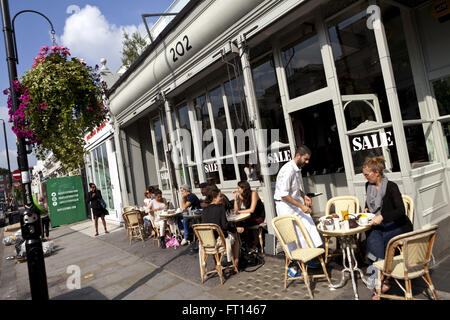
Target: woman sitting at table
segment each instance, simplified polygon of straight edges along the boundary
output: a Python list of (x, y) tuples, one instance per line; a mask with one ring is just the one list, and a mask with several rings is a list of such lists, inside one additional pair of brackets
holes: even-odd
[[(255, 238), (249, 236), (248, 228), (252, 226), (258, 225), (264, 222), (265, 218), (265, 212), (264, 205), (261, 200), (257, 192), (251, 190), (250, 184), (246, 181), (240, 181), (238, 184), (238, 192), (233, 191), (233, 195), (235, 196), (234, 207), (235, 212), (240, 214), (249, 213), (251, 214), (250, 218), (242, 222), (241, 226), (243, 226), (245, 230), (245, 238), (249, 244), (250, 250), (256, 250), (256, 243)], [(242, 203), (245, 209), (240, 210)]]
[[(385, 166), (385, 159), (382, 157), (367, 158), (363, 165), (363, 172), (364, 176), (367, 180), (366, 187), (366, 198), (365, 211), (376, 215), (371, 222), (372, 228), (366, 233), (367, 239), (367, 243), (368, 259), (374, 262), (385, 259), (385, 249), (390, 239), (400, 234), (412, 231), (413, 227), (411, 222), (405, 213), (405, 209), (400, 191), (396, 183), (389, 181), (383, 173)], [(389, 281), (384, 281), (382, 289), (383, 293), (390, 289)]]
[(147, 218), (144, 217), (144, 222), (146, 227), (148, 231), (152, 231), (151, 232), (150, 238), (151, 237), (155, 236), (155, 232), (152, 227), (152, 225), (150, 222), (150, 218), (151, 218), (153, 222), (154, 218), (153, 216), (149, 216), (150, 210), (150, 204), (152, 200), (153, 194), (149, 192), (149, 189), (146, 189), (144, 195), (145, 195), (144, 204), (144, 208), (145, 216), (149, 217)]
[(165, 237), (166, 221), (160, 218), (160, 210), (167, 210), (169, 207), (165, 198), (163, 198), (161, 190), (156, 189), (154, 193), (155, 198), (150, 202), (149, 209), (149, 217), (153, 221), (155, 226), (159, 228), (160, 232), (160, 248), (166, 248), (164, 239)]
[[(228, 223), (225, 208), (223, 202), (223, 196), (220, 190), (215, 185), (207, 187), (205, 202), (209, 205), (203, 209), (201, 221), (203, 223), (212, 223), (218, 225), (222, 230), (226, 241), (227, 259), (227, 263), (225, 266), (231, 265), (234, 258), (236, 267), (238, 265), (239, 251), (239, 241), (237, 240), (236, 229), (235, 227)], [(198, 249), (202, 250), (204, 249), (200, 248)]]

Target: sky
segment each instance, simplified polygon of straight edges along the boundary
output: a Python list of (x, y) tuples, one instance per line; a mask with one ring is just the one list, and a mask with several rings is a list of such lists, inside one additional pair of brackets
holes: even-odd
[[(173, 0), (94, 0), (86, 1), (64, 0), (9, 0), (11, 21), (18, 12), (25, 10), (39, 11), (50, 19), (55, 29), (57, 45), (63, 45), (68, 47), (72, 55), (83, 59), (91, 66), (99, 65), (102, 58), (107, 60), (107, 67), (115, 73), (120, 67), (120, 62), (122, 46), (122, 27), (129, 33), (139, 30), (142, 36), (146, 36), (146, 31), (141, 14), (162, 13), (172, 4)], [(19, 78), (30, 68), (41, 47), (52, 45), (50, 24), (41, 15), (26, 12), (19, 15), (15, 21), (15, 29), (19, 62), (17, 69)], [(16, 138), (11, 129), (7, 106), (7, 96), (3, 95), (3, 90), (9, 87), (9, 82), (3, 33), (1, 33), (0, 50), (0, 118), (5, 120), (6, 124), (7, 138), (11, 167), (11, 171), (17, 170), (17, 155)], [(0, 167), (7, 168), (7, 161), (3, 125), (0, 120)], [(30, 168), (38, 161), (32, 153), (28, 158)], [(158, 18), (147, 18), (149, 28)]]

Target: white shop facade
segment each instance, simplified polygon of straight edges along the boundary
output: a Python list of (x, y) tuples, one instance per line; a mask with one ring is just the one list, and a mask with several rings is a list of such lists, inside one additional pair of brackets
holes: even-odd
[[(269, 222), (275, 215), (273, 195), (277, 170), (267, 170), (290, 160), (297, 145), (306, 144), (313, 152), (311, 162), (302, 172), (305, 191), (323, 193), (313, 199), (315, 215), (323, 214), (328, 198), (341, 195), (356, 195), (364, 205), (366, 181), (362, 174), (362, 164), (367, 156), (384, 155), (387, 161), (387, 177), (398, 184), (402, 193), (410, 195), (416, 204), (415, 229), (435, 222), (448, 230), (450, 169), (450, 47), (450, 21), (445, 19), (446, 9), (437, 1), (383, 1), (217, 0), (213, 1), (190, 1), (178, 15), (110, 90), (109, 103), (114, 122), (114, 146), (116, 150), (122, 205), (142, 205), (145, 187), (157, 185), (171, 202), (178, 203), (178, 187), (187, 182), (200, 197), (199, 183), (213, 180), (229, 197), (240, 180), (248, 180), (264, 201), (270, 238), (273, 232)], [(189, 148), (178, 148), (181, 142), (186, 142), (186, 135), (190, 140)], [(447, 247), (441, 245), (436, 249), (445, 252)]]

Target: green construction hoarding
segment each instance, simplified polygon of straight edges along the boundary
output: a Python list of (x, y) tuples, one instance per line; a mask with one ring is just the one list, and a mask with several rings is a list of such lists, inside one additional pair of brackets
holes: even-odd
[(87, 219), (86, 214), (86, 205), (84, 195), (82, 180), (80, 176), (73, 176), (69, 177), (50, 179), (47, 182), (47, 188), (48, 204), (51, 222), (52, 227), (70, 224)]

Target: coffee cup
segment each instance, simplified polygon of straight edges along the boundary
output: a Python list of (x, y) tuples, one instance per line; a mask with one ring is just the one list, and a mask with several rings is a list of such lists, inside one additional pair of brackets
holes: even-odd
[(359, 222), (360, 225), (367, 225), (369, 224), (369, 220), (368, 217), (360, 217)]
[(334, 224), (325, 224), (325, 229), (328, 231), (333, 231), (334, 229)]
[(343, 221), (342, 225), (342, 229), (346, 231), (348, 231), (350, 229), (349, 222), (350, 221), (346, 220), (344, 221)]

